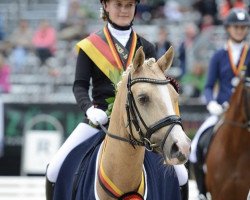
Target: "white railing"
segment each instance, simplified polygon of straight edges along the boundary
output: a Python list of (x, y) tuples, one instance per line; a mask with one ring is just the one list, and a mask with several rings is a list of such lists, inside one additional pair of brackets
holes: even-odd
[(3, 200), (45, 200), (45, 178), (43, 177), (38, 177), (18, 176), (19, 177), (11, 176), (1, 176), (0, 179), (0, 199)]
[[(45, 178), (43, 177), (20, 176), (19, 176), (0, 176), (0, 199), (3, 200), (45, 200)], [(189, 193), (189, 199), (192, 200), (198, 200), (197, 198), (198, 194), (196, 184), (193, 180), (190, 180), (189, 183), (190, 192)]]

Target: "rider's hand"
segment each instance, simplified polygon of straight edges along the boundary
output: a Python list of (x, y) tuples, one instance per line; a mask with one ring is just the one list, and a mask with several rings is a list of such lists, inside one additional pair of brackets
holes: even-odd
[(223, 107), (215, 101), (210, 101), (207, 106), (207, 110), (211, 113), (209, 114), (216, 115), (221, 115), (223, 112)]
[(86, 112), (87, 117), (94, 125), (98, 125), (98, 121), (101, 124), (105, 125), (108, 121), (108, 117), (106, 113), (102, 110), (94, 107), (94, 106), (90, 107)]

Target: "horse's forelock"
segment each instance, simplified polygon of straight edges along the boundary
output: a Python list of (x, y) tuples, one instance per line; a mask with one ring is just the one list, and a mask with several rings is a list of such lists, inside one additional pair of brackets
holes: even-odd
[[(132, 68), (133, 64), (131, 64), (127, 67), (126, 72), (125, 70), (122, 74), (122, 77), (121, 82), (120, 80), (117, 84), (117, 88), (118, 90), (124, 77), (128, 75), (129, 71), (130, 73), (133, 68), (133, 66)], [(144, 65), (145, 63), (148, 67), (152, 67), (152, 66), (156, 61), (156, 59), (154, 58), (150, 58), (146, 60), (145, 59)]]
[(155, 58), (150, 58), (144, 62), (147, 64), (150, 68), (156, 61)]

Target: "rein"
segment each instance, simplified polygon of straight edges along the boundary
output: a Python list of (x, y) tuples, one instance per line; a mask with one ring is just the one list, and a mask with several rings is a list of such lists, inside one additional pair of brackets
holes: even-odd
[[(99, 124), (102, 130), (109, 136), (113, 138), (124, 142), (128, 142), (130, 144), (135, 148), (135, 145), (141, 146), (145, 146), (148, 151), (152, 151), (158, 147), (163, 148), (166, 140), (173, 127), (177, 124), (182, 126), (181, 119), (178, 115), (172, 115), (165, 117), (157, 122), (150, 126), (147, 126), (142, 117), (136, 105), (134, 97), (131, 88), (134, 84), (139, 83), (148, 83), (162, 85), (170, 84), (170, 80), (166, 79), (167, 80), (161, 80), (149, 78), (139, 78), (131, 79), (131, 75), (130, 72), (128, 76), (127, 89), (128, 89), (126, 106), (127, 120), (127, 125), (129, 128), (129, 138), (124, 138), (108, 132), (106, 128), (103, 125)], [(152, 135), (158, 130), (166, 126), (170, 126), (165, 135), (163, 140), (160, 144), (152, 143), (150, 140)], [(136, 131), (140, 135), (140, 140), (136, 139), (132, 130), (132, 125), (134, 126)], [(146, 133), (143, 133), (141, 128), (140, 123), (145, 127)]]

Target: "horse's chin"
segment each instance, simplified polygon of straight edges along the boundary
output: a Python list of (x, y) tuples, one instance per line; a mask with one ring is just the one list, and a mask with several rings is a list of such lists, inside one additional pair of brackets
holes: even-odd
[(170, 159), (166, 158), (164, 161), (164, 164), (169, 165), (176, 165), (185, 164), (187, 161), (187, 159), (183, 161), (181, 161), (176, 158)]

